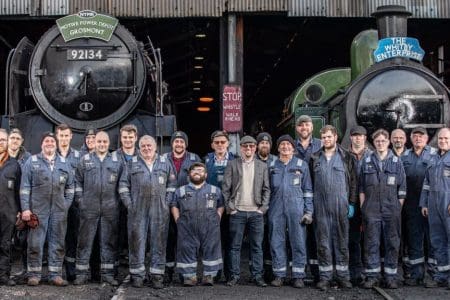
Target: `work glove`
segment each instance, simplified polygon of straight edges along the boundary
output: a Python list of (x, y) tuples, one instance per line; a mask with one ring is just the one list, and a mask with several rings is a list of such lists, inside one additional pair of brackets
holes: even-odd
[(349, 219), (353, 217), (355, 212), (355, 208), (354, 204), (350, 203), (348, 207), (348, 214), (347, 216)]
[(312, 215), (308, 213), (306, 213), (306, 215), (305, 213), (301, 219), (300, 223), (302, 224), (306, 224), (307, 225), (312, 224), (313, 220)]

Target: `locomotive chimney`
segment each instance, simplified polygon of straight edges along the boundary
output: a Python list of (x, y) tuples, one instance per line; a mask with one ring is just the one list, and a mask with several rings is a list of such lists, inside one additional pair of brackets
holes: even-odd
[(372, 13), (372, 17), (376, 17), (377, 21), (378, 33), (379, 39), (382, 39), (390, 37), (407, 37), (407, 18), (413, 14), (406, 10), (405, 6), (397, 5), (387, 5), (385, 6), (379, 6), (376, 11)]

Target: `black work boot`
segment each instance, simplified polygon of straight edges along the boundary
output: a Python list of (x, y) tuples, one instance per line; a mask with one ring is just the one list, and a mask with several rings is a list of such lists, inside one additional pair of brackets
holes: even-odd
[(76, 275), (76, 277), (74, 281), (73, 282), (74, 285), (84, 285), (86, 284), (88, 280), (88, 276), (86, 275)]
[(119, 282), (115, 279), (114, 278), (112, 275), (103, 275), (101, 278), (102, 282), (110, 284), (112, 286), (118, 286), (119, 284)]
[(157, 289), (161, 289), (165, 287), (164, 286), (163, 280), (164, 280), (163, 276), (159, 275), (152, 275), (152, 282), (153, 288)]

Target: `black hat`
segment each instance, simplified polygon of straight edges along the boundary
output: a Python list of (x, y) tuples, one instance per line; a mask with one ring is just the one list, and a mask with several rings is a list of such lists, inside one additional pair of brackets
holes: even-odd
[(196, 162), (192, 164), (189, 168), (189, 172), (191, 172), (194, 168), (199, 167), (201, 167), (205, 169), (206, 172), (206, 165), (200, 162)]
[(310, 116), (306, 115), (302, 115), (298, 117), (296, 121), (296, 125), (298, 125), (303, 122), (312, 122), (312, 118)]
[(41, 138), (41, 145), (42, 143), (46, 137), (50, 137), (54, 139), (56, 143), (57, 141), (57, 139), (55, 134), (51, 132), (47, 131), (48, 132), (44, 132)]
[(218, 130), (214, 131), (211, 135), (211, 140), (212, 142), (214, 138), (222, 136), (226, 137), (227, 140), (229, 140), (228, 133), (225, 131), (221, 130)]
[(350, 135), (367, 135), (367, 132), (365, 128), (361, 126), (356, 126), (352, 127), (350, 131)]
[(91, 127), (92, 128), (87, 128), (85, 132), (85, 137), (91, 135), (95, 135), (97, 134), (97, 130), (96, 129)]
[(170, 140), (171, 146), (176, 138), (180, 138), (184, 140), (187, 148), (188, 144), (188, 137), (186, 133), (182, 131), (177, 131), (173, 133), (171, 137), (171, 142)]
[(247, 144), (255, 144), (256, 146), (257, 142), (252, 136), (247, 135), (243, 137), (240, 140), (240, 145)]
[(272, 138), (270, 134), (266, 132), (262, 132), (258, 134), (256, 139), (258, 144), (262, 141), (267, 141), (272, 147)]
[(426, 128), (425, 128), (422, 126), (418, 126), (414, 128), (411, 133), (413, 134), (417, 133), (421, 133), (422, 134), (427, 135), (427, 131)]
[(277, 140), (277, 148), (278, 148), (281, 142), (286, 141), (287, 141), (292, 144), (292, 145), (295, 149), (295, 142), (293, 138), (288, 134), (287, 134), (280, 136)]

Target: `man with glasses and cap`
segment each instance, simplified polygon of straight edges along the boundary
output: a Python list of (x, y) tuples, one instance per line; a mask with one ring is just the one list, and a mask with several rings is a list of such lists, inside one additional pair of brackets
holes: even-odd
[(256, 145), (257, 141), (252, 136), (244, 136), (240, 141), (241, 157), (229, 162), (226, 169), (222, 188), (227, 214), (229, 214), (230, 222), (229, 230), (230, 234), (230, 248), (229, 250), (231, 279), (227, 282), (227, 286), (233, 286), (238, 283), (240, 276), (240, 264), (241, 248), (245, 230), (247, 229), (248, 236), (250, 244), (250, 256), (251, 260), (250, 271), (255, 284), (261, 287), (267, 286), (263, 279), (263, 258), (262, 245), (264, 233), (264, 221), (263, 216), (268, 208), (270, 196), (270, 188), (267, 164), (259, 160), (255, 159)]
[[(221, 188), (224, 177), (225, 169), (229, 161), (233, 160), (235, 158), (233, 154), (228, 151), (229, 143), (229, 137), (226, 131), (216, 130), (211, 135), (211, 147), (214, 151), (207, 154), (204, 159), (208, 175), (206, 179), (207, 183)], [(229, 218), (226, 214), (221, 220), (221, 233), (222, 245), (224, 252), (224, 274), (227, 281), (229, 278), (229, 260), (228, 255), (229, 235), (228, 228), (229, 230), (228, 222)], [(221, 276), (220, 270), (215, 280), (218, 281)]]
[[(405, 151), (401, 157), (402, 162), (405, 170), (407, 187), (407, 193), (403, 210), (403, 219), (406, 238), (406, 242), (408, 251), (408, 260), (410, 268), (410, 278), (405, 279), (405, 284), (409, 286), (415, 286), (423, 283), (429, 287), (436, 287), (436, 282), (425, 278), (425, 264), (428, 272), (432, 278), (436, 270), (436, 261), (434, 255), (434, 249), (431, 244), (430, 240), (428, 220), (421, 214), (421, 210), (419, 204), (423, 183), (427, 169), (434, 165), (438, 159), (437, 149), (427, 145), (428, 139), (428, 135), (427, 130), (420, 126), (413, 129), (410, 136), (413, 146)], [(427, 258), (424, 254), (424, 248), (427, 248)]]
[(39, 220), (39, 226), (34, 229), (30, 229), (28, 239), (28, 285), (33, 286), (39, 285), (42, 274), (42, 260), (45, 240), (48, 242), (48, 265), (49, 283), (58, 286), (67, 286), (67, 281), (62, 278), (62, 267), (65, 250), (65, 238), (67, 226), (67, 213), (74, 197), (74, 182), (71, 167), (64, 158), (57, 154), (57, 139), (53, 133), (45, 132), (41, 140), (41, 153), (33, 156), (25, 163), (22, 173), (20, 193), (22, 216), (23, 221), (29, 221), (32, 213), (36, 214)]

